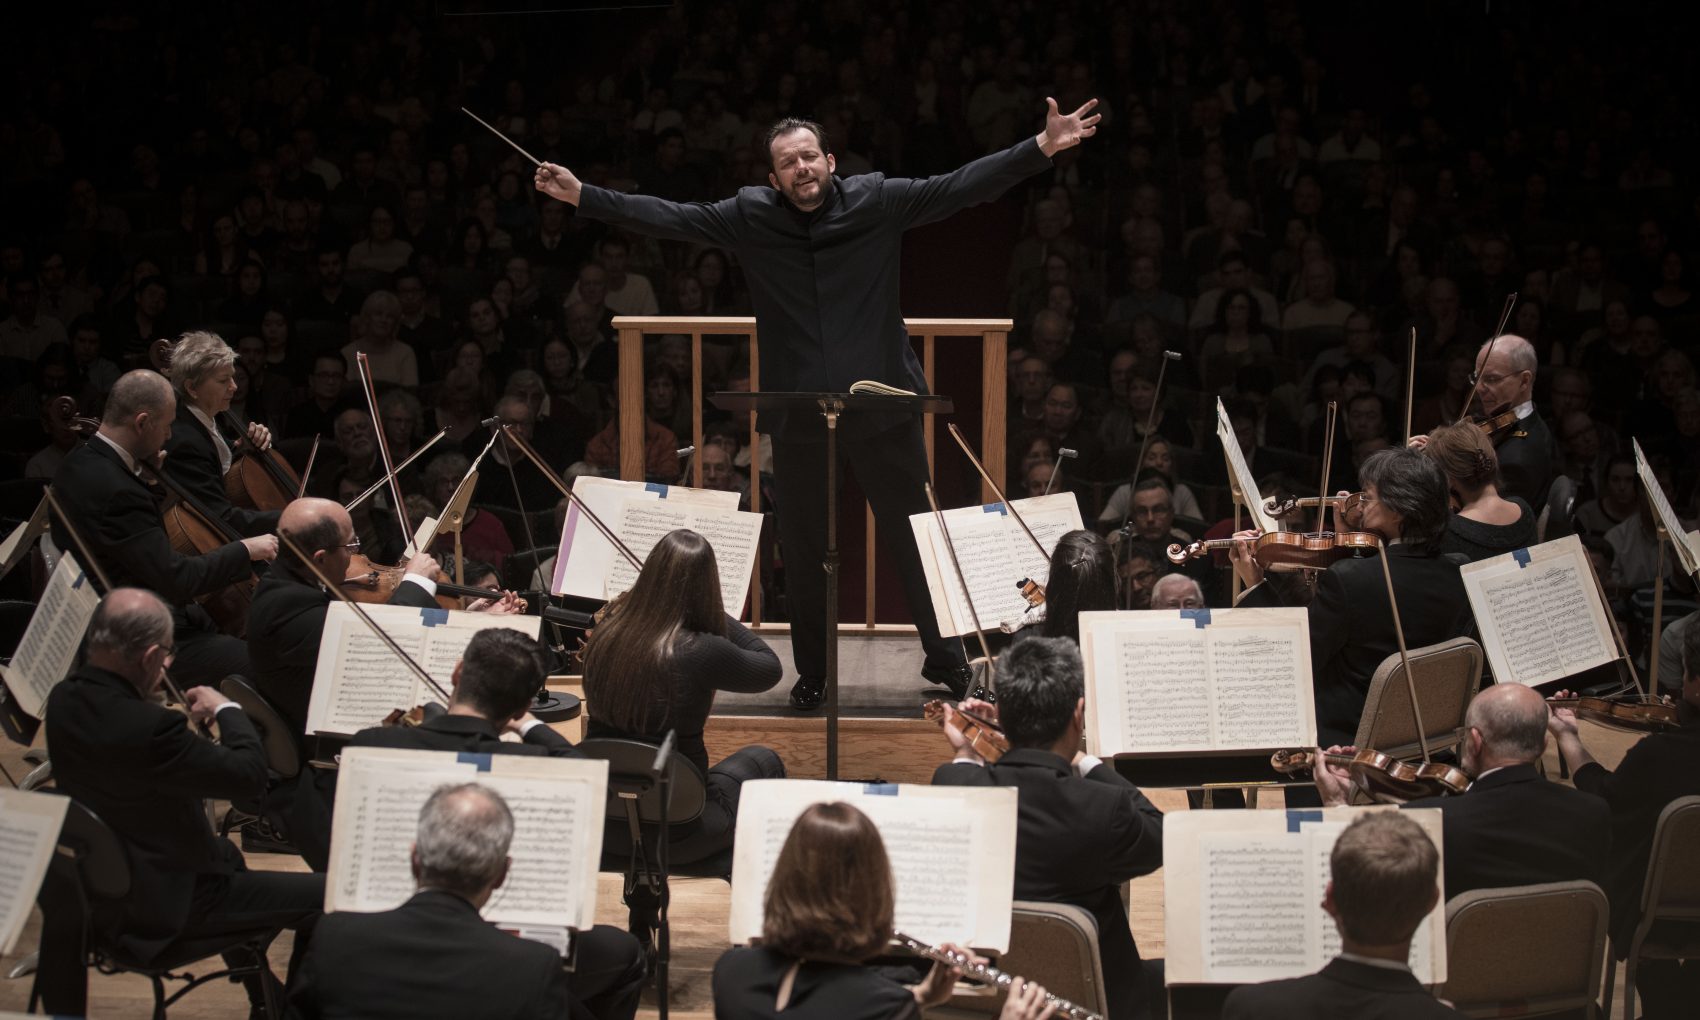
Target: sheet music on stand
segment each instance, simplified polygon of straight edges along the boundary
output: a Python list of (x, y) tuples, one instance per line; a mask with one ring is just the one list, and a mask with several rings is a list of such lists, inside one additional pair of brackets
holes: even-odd
[(882, 833), (895, 883), (895, 928), (928, 943), (950, 942), (994, 952), (1008, 951), (1013, 894), (1017, 800), (1014, 788), (949, 787), (903, 784), (866, 784), (778, 779), (746, 782), (740, 799), (733, 866), (730, 940), (737, 945), (761, 935), (766, 888), (778, 855), (797, 817), (811, 804), (843, 801), (863, 812)]
[(0, 673), (18, 708), (35, 719), (40, 719), (49, 693), (71, 670), (88, 624), (101, 599), (90, 578), (69, 551), (60, 558), (48, 580), (25, 632), (10, 663), (0, 667)]
[[(399, 660), (382, 641), (367, 628), (348, 604), (334, 601), (327, 608), (306, 723), (307, 733), (347, 736), (380, 723), (392, 709), (408, 709), (439, 697)], [(472, 636), (482, 630), (493, 628), (513, 629), (536, 641), (541, 627), (541, 617), (387, 605), (366, 605), (361, 608), (445, 689)]]
[[(1336, 924), (1320, 907), (1329, 877), (1329, 854), (1341, 831), (1363, 812), (1401, 809), (1377, 806), (1275, 811), (1193, 811), (1169, 813), (1164, 821), (1166, 985), (1233, 984), (1267, 981), (1313, 974), (1341, 951)], [(1412, 940), (1409, 964), (1418, 981), (1426, 985), (1446, 981), (1445, 899), (1439, 897)], [(1442, 812), (1431, 808), (1404, 810), (1404, 816), (1417, 822), (1443, 855)], [(1444, 862), (1442, 858), (1436, 886), (1444, 887)]]
[(1224, 404), (1219, 396), (1217, 403), (1217, 434), (1228, 462), (1231, 483), (1239, 492), (1256, 528), (1266, 533), (1280, 530), (1279, 524), (1265, 509), (1264, 500), (1246, 462)]
[[(702, 535), (715, 550), (725, 611), (736, 616), (745, 603), (755, 565), (763, 519), (760, 514), (739, 510), (740, 494), (734, 492), (583, 476), (574, 481), (574, 491), (642, 561), (660, 538), (678, 528), (688, 528)], [(555, 594), (607, 600), (625, 592), (635, 582), (637, 571), (587, 518), (576, 503), (570, 506), (560, 542), (551, 589)]]
[(1483, 648), (1498, 682), (1512, 681), (1529, 686), (1546, 685), (1617, 660), (1618, 653), (1585, 549), (1575, 535), (1462, 566), (1461, 576), (1475, 616)]
[(23, 559), (38, 537), (46, 534), (50, 521), (50, 505), (45, 495), (29, 517), (10, 532), (0, 546), (0, 580), (8, 575)]
[(1682, 570), (1691, 577), (1700, 572), (1700, 530), (1691, 532), (1685, 529), (1681, 520), (1667, 498), (1637, 439), (1632, 439), (1632, 447), (1637, 471), (1646, 493), (1654, 508), (1656, 517), (1668, 536)]
[[(1019, 589), (1019, 582), (1027, 577), (1043, 585), (1048, 580), (1049, 554), (1064, 533), (1084, 528), (1077, 499), (1069, 491), (1009, 501), (1048, 552), (1042, 557), (1003, 502), (946, 510), (942, 512), (980, 620), (989, 629), (1021, 618), (1029, 606)], [(953, 569), (944, 536), (931, 512), (911, 515), (910, 521), (942, 636), (949, 637), (974, 633), (974, 619)]]
[(515, 821), (509, 876), (480, 911), (485, 918), (501, 927), (587, 931), (594, 923), (608, 776), (606, 760), (357, 747), (342, 751), (338, 776), (324, 910), (369, 912), (394, 909), (415, 892), (409, 861), (420, 809), (436, 788), (473, 781), (494, 789), (507, 802)]
[(1316, 731), (1307, 611), (1302, 608), (1159, 610), (1080, 613), (1080, 642), (1087, 684), (1086, 737), (1088, 753), (1100, 756), (1189, 756), (1315, 747)]
[(0, 787), (0, 954), (11, 954), (30, 916), (56, 846), (70, 800), (65, 796)]

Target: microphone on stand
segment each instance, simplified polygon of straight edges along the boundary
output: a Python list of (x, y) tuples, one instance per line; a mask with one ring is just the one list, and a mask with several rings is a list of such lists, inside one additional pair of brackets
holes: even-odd
[(490, 428), (499, 427), (502, 423), (499, 414), (485, 419), (479, 423), (479, 428)]
[(1060, 467), (1063, 458), (1074, 459), (1078, 457), (1078, 451), (1072, 448), (1063, 447), (1058, 449), (1055, 461), (1044, 491), (1044, 495), (1050, 495)]
[(688, 457), (696, 451), (695, 445), (689, 445), (676, 449), (676, 457), (683, 459)]

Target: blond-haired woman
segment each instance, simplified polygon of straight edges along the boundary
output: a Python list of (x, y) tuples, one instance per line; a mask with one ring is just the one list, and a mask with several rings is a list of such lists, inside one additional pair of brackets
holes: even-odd
[(271, 434), (265, 426), (247, 422), (245, 434), (238, 436), (226, 435), (217, 418), (229, 409), (237, 388), (235, 380), (236, 353), (218, 335), (200, 330), (184, 334), (173, 347), (169, 375), (178, 403), (171, 433), (164, 447), (165, 457), (162, 470), (184, 488), (201, 508), (247, 538), (274, 532), (280, 511), (257, 511), (234, 506), (227, 496), (224, 481), (243, 441), (262, 451), (271, 446)]

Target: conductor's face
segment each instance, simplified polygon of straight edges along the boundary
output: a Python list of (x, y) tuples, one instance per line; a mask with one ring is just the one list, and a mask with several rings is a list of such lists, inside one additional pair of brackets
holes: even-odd
[(834, 156), (824, 152), (816, 135), (805, 127), (775, 137), (770, 148), (772, 170), (769, 175), (769, 183), (781, 192), (796, 208), (811, 212), (823, 203), (835, 165)]

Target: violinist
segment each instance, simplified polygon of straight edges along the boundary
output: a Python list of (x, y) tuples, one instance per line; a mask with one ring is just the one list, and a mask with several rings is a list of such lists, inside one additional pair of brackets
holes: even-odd
[(1092, 531), (1076, 530), (1061, 535), (1052, 551), (1045, 593), (1045, 618), (1039, 632), (1043, 637), (1079, 639), (1079, 614), (1084, 611), (1112, 611), (1117, 609), (1114, 555), (1108, 543)]
[[(194, 497), (199, 504), (243, 536), (275, 533), (279, 511), (262, 512), (233, 506), (226, 494), (225, 478), (237, 453), (218, 425), (217, 416), (229, 410), (237, 386), (234, 379), (236, 354), (220, 337), (209, 332), (195, 331), (184, 334), (172, 348), (169, 376), (180, 408), (165, 447), (167, 456), (162, 468)], [(271, 434), (265, 426), (251, 422), (243, 438), (253, 450), (264, 451), (271, 445)]]
[(1096, 918), (1110, 1017), (1142, 1017), (1163, 991), (1160, 980), (1143, 977), (1141, 962), (1120, 897), (1121, 884), (1162, 867), (1163, 813), (1109, 764), (1080, 750), (1084, 725), (1084, 668), (1076, 642), (1065, 638), (1030, 637), (1013, 644), (997, 661), (997, 705), (971, 699), (961, 706), (1001, 725), (1011, 749), (989, 765), (954, 724), (943, 727), (954, 751), (954, 760), (934, 771), (933, 786), (1012, 786), (1019, 790), (1014, 891), (1015, 899), (1072, 904), (1089, 910)]
[[(1680, 726), (1675, 730), (1649, 733), (1629, 749), (1615, 770), (1608, 770), (1589, 754), (1580, 738), (1574, 711), (1563, 708), (1554, 709), (1549, 725), (1563, 759), (1572, 771), (1576, 788), (1603, 797), (1611, 812), (1611, 854), (1604, 887), (1611, 905), (1611, 934), (1622, 955), (1640, 919), (1642, 894), (1655, 826), (1662, 810), (1676, 798), (1700, 794), (1700, 627), (1690, 626), (1684, 631), (1681, 697), (1677, 707)], [(1700, 971), (1694, 962), (1650, 961), (1641, 962), (1635, 978), (1646, 1019), (1692, 1016), (1693, 1003), (1700, 1000)], [(1692, 866), (1692, 862), (1672, 862), (1674, 867)]]
[(1438, 465), (1446, 477), (1455, 512), (1450, 516), (1441, 546), (1443, 552), (1460, 554), (1473, 562), (1539, 543), (1535, 515), (1528, 503), (1517, 497), (1501, 498), (1496, 481), (1498, 474), (1496, 453), (1488, 437), (1476, 425), (1465, 423), (1439, 426), (1430, 432), (1421, 451)]
[[(1463, 795), (1425, 797), (1404, 803), (1405, 808), (1437, 808), (1444, 813), (1445, 894), (1448, 900), (1469, 890), (1579, 880), (1603, 884), (1608, 846), (1609, 810), (1600, 798), (1545, 779), (1538, 767), (1547, 745), (1548, 708), (1539, 692), (1519, 684), (1497, 684), (1480, 691), (1468, 706), (1458, 764), (1474, 780)], [(1314, 773), (1324, 806), (1348, 804), (1352, 783), (1348, 769), (1332, 763)], [(1350, 749), (1329, 747), (1329, 753), (1347, 753)]]
[[(1439, 553), (1449, 515), (1445, 479), (1433, 462), (1414, 449), (1394, 448), (1371, 455), (1359, 471), (1365, 497), (1360, 531), (1373, 532), (1383, 540), (1408, 647), (1416, 648), (1472, 632), (1473, 619), (1456, 560)], [(1317, 722), (1322, 744), (1349, 744), (1355, 737), (1371, 678), (1382, 661), (1399, 649), (1381, 565), (1370, 558), (1340, 559), (1320, 573), (1308, 609)], [(1253, 555), (1254, 531), (1240, 532), (1229, 557), (1247, 590), (1238, 605), (1264, 608), (1283, 605), (1283, 595), (1267, 583)]]
[[(245, 580), (251, 573), (251, 563), (274, 559), (278, 548), (275, 535), (263, 535), (230, 542), (197, 556), (177, 553), (163, 525), (155, 491), (143, 480), (144, 468), (157, 466), (177, 411), (176, 399), (166, 379), (151, 370), (138, 369), (121, 376), (110, 392), (96, 436), (67, 455), (52, 483), (60, 504), (116, 586), (151, 589), (171, 606), (176, 634), (176, 676), (190, 686), (201, 683), (216, 684), (229, 674), (249, 674), (248, 646), (241, 640), (220, 633), (209, 615), (192, 600)], [(55, 540), (61, 548), (72, 548), (56, 524)]]
[(1534, 347), (1523, 337), (1508, 334), (1483, 344), (1478, 351), (1475, 370), (1479, 377), (1477, 393), (1482, 410), (1495, 417), (1510, 411), (1515, 419), (1494, 430), (1494, 442), (1500, 466), (1500, 494), (1521, 499), (1533, 509), (1542, 506), (1552, 479), (1552, 434), (1532, 403), (1538, 360)]

